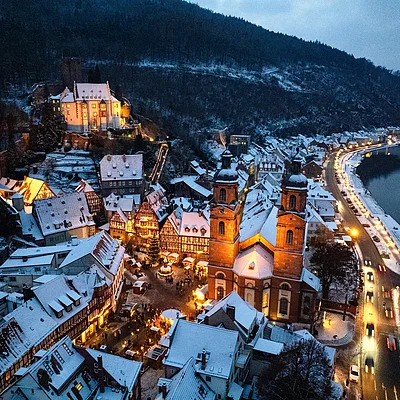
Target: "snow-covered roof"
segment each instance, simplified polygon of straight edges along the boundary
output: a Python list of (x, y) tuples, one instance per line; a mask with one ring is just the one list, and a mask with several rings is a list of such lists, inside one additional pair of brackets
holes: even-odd
[[(36, 298), (49, 315), (55, 318), (59, 324), (71, 318), (71, 316), (79, 312), (86, 307), (91, 298), (93, 291), (92, 289), (90, 293), (86, 292), (84, 294), (75, 292), (77, 294), (71, 297), (71, 291), (75, 291), (68, 277), (61, 275), (56, 279), (54, 279), (38, 286), (33, 287), (32, 289)], [(61, 318), (56, 318), (54, 314), (61, 311), (65, 311)], [(73, 303), (77, 297), (78, 296), (80, 300), (79, 305), (75, 306)], [(67, 312), (65, 308), (72, 306), (71, 310)]]
[[(16, 184), (12, 189), (15, 190), (19, 193), (24, 196), (24, 200), (25, 204), (30, 205), (35, 201), (37, 197), (43, 186), (48, 185), (44, 181), (28, 177), (25, 176), (23, 181)], [(56, 195), (49, 187), (47, 189), (52, 192), (49, 192), (49, 197)]]
[(0, 373), (4, 373), (11, 365), (19, 359), (33, 347), (37, 345), (57, 327), (57, 323), (51, 318), (36, 299), (31, 299), (4, 317), (5, 322), (0, 327), (0, 338), (5, 347), (4, 354), (0, 359)]
[(125, 250), (124, 247), (120, 246), (118, 240), (111, 239), (113, 238), (107, 233), (103, 231), (87, 239), (82, 240), (79, 245), (74, 247), (62, 263), (60, 268), (65, 268), (90, 254), (93, 258), (93, 262), (97, 264), (98, 267), (104, 267), (115, 276), (119, 268), (124, 255)]
[(75, 189), (76, 192), (84, 192), (82, 193), (94, 192), (94, 190), (90, 184), (88, 182), (83, 179), (81, 179), (81, 180)]
[(167, 365), (182, 368), (191, 356), (199, 360), (204, 348), (207, 354), (207, 360), (205, 369), (200, 369), (199, 364), (195, 364), (199, 374), (216, 376), (224, 379), (228, 379), (235, 362), (235, 353), (237, 348), (238, 338), (238, 332), (215, 327), (186, 321), (187, 320), (177, 319), (173, 332), (170, 338), (170, 343), (169, 350), (166, 357), (163, 362)]
[(24, 212), (26, 211), (22, 209), (19, 213), (22, 229), (22, 235), (25, 236), (32, 236), (34, 240), (39, 241), (44, 239), (44, 238), (38, 225), (36, 221), (36, 220), (31, 213)]
[[(190, 357), (181, 370), (169, 380), (160, 377), (158, 385), (160, 388), (164, 383), (167, 384), (167, 395), (164, 400), (200, 399), (205, 400), (213, 400), (216, 398), (216, 394), (209, 388), (205, 381), (201, 379), (197, 372), (195, 357)], [(162, 400), (162, 393), (156, 399)]]
[(206, 198), (207, 198), (212, 195), (212, 191), (208, 189), (207, 189), (198, 183), (197, 182), (198, 176), (190, 175), (184, 175), (184, 176), (171, 179), (170, 183), (173, 185), (183, 182), (192, 190)]
[[(73, 97), (72, 101), (95, 100), (112, 100), (112, 97), (108, 83), (76, 83), (75, 81), (73, 92), (67, 92), (67, 95), (72, 93)], [(60, 100), (63, 102), (67, 101), (66, 97), (62, 95)]]
[(240, 325), (239, 327), (242, 331), (244, 330), (246, 334), (250, 333), (253, 328), (256, 324), (260, 325), (264, 320), (264, 314), (258, 311), (252, 306), (244, 300), (238, 295), (236, 291), (232, 291), (226, 296), (215, 304), (210, 310), (205, 313), (205, 315), (210, 316), (214, 314), (219, 310), (222, 309), (226, 312), (227, 306), (233, 306), (235, 309), (235, 322)]
[(282, 350), (284, 346), (284, 344), (266, 339), (260, 338), (259, 337), (254, 347), (254, 350), (274, 355), (278, 355)]
[(165, 195), (165, 190), (162, 188), (158, 188), (160, 189), (155, 190), (147, 195), (146, 198), (150, 206), (156, 215), (157, 219), (159, 222), (166, 218), (168, 214), (167, 211), (168, 201)]
[(320, 280), (317, 276), (313, 274), (305, 268), (303, 268), (301, 279), (302, 281), (306, 283), (311, 287), (318, 292), (320, 289)]
[(110, 155), (104, 156), (100, 163), (100, 177), (102, 182), (109, 181), (132, 180), (139, 180), (143, 178), (143, 154), (136, 154), (134, 155)]
[(92, 215), (89, 210), (87, 200), (83, 193), (67, 193), (60, 196), (34, 201), (34, 213), (36, 214), (39, 225), (43, 235), (47, 236), (52, 234), (93, 225), (95, 224)]
[(270, 252), (266, 250), (264, 246), (258, 243), (238, 253), (234, 263), (233, 270), (237, 275), (254, 279), (263, 279), (270, 278), (273, 274), (274, 256)]
[(140, 195), (134, 195), (122, 196), (112, 193), (104, 199), (104, 204), (106, 212), (107, 211), (115, 212), (117, 209), (121, 209), (124, 213), (130, 213), (139, 207), (140, 203)]
[(273, 245), (275, 245), (276, 239), (276, 232), (277, 214), (278, 210), (268, 198), (266, 193), (262, 190), (257, 188), (248, 192), (244, 208), (243, 215), (240, 227), (240, 240), (242, 242), (260, 233), (267, 241)]
[(130, 360), (107, 353), (96, 350), (88, 348), (86, 350), (88, 354), (96, 360), (101, 354), (103, 361), (103, 367), (112, 377), (112, 378), (122, 386), (128, 388), (129, 392), (131, 392), (139, 376), (142, 363)]

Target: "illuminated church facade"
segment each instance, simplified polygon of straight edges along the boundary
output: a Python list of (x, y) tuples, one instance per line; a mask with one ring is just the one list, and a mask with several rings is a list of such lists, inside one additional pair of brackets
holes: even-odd
[(222, 168), (218, 170), (214, 178), (210, 220), (210, 233), (208, 278), (209, 298), (220, 299), (234, 290), (245, 300), (272, 320), (288, 322), (311, 322), (314, 314), (315, 303), (319, 286), (319, 279), (303, 267), (305, 245), (306, 229), (305, 211), (307, 199), (307, 178), (300, 173), (301, 161), (296, 156), (289, 170), (282, 180), (280, 206), (267, 203), (260, 193), (250, 191), (244, 204), (238, 197), (238, 175), (231, 165), (232, 154), (226, 150), (222, 155)]

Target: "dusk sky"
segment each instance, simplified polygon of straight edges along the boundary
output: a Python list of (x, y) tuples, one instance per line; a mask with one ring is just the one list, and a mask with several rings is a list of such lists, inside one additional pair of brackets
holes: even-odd
[(280, 32), (292, 35), (308, 40), (317, 40), (350, 53), (357, 57), (364, 57), (379, 65), (395, 70), (400, 70), (400, 0), (395, 0), (190, 0), (200, 6), (227, 15), (237, 16), (276, 32)]

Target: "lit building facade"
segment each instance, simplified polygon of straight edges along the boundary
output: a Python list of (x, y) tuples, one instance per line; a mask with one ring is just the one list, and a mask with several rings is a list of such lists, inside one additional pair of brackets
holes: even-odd
[[(230, 166), (231, 153), (226, 150), (222, 156), (222, 167), (216, 174), (214, 179), (213, 200), (211, 204), (210, 231), (210, 249), (208, 271), (209, 298), (219, 300), (234, 290), (246, 301), (271, 319), (290, 322), (311, 321), (313, 316), (314, 304), (320, 281), (303, 267), (303, 256), (306, 226), (305, 211), (307, 196), (307, 180), (300, 172), (300, 161), (295, 158), (288, 174), (283, 178), (281, 190), (281, 204), (279, 210), (273, 205), (266, 213), (267, 217), (265, 223), (261, 224), (249, 235), (241, 237), (241, 233), (247, 227), (241, 226), (242, 203), (238, 198), (237, 174)], [(261, 219), (263, 214), (260, 213), (242, 224), (258, 224), (257, 219)], [(244, 213), (252, 211), (244, 209)]]
[(54, 102), (58, 100), (55, 96), (51, 100), (58, 114), (58, 107), (61, 107), (61, 113), (67, 125), (67, 131), (84, 132), (88, 132), (92, 130), (106, 130), (109, 128), (118, 129), (125, 123), (121, 118), (121, 102), (115, 98), (112, 94), (108, 83), (78, 83), (74, 82), (74, 86), (71, 92), (67, 86), (59, 96), (59, 104)]

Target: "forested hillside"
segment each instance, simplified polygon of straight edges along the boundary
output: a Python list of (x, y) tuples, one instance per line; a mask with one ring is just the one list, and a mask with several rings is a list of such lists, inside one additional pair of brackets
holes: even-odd
[(103, 80), (109, 80), (112, 86), (120, 84), (125, 95), (130, 98), (135, 110), (147, 114), (178, 131), (196, 130), (205, 127), (221, 128), (228, 126), (235, 132), (255, 132), (256, 126), (284, 135), (299, 132), (308, 133), (376, 126), (399, 123), (400, 78), (386, 70), (320, 43), (308, 42), (289, 36), (268, 31), (237, 18), (223, 16), (179, 0), (76, 0), (72, 1), (50, 0), (19, 0), (0, 3), (0, 88), (5, 98), (11, 85), (28, 87), (39, 80), (59, 79), (59, 64), (62, 57), (80, 57), (88, 69), (98, 64)]

